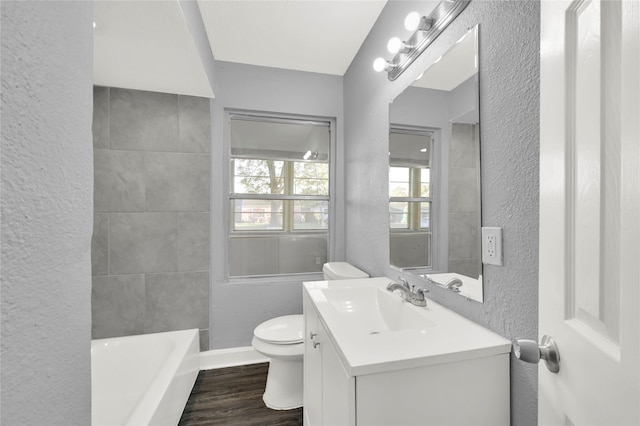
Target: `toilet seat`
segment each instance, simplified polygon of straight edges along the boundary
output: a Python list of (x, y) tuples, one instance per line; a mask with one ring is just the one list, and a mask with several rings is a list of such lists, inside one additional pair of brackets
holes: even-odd
[(304, 321), (302, 315), (289, 315), (271, 319), (261, 324), (255, 328), (254, 333), (255, 338), (261, 341), (275, 345), (290, 345), (303, 343), (304, 337)]

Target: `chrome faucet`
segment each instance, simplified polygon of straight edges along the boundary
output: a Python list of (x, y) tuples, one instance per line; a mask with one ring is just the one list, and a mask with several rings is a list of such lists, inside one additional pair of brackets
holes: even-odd
[(464, 284), (463, 283), (459, 278), (453, 277), (455, 278), (452, 278), (444, 284), (444, 287), (457, 293), (461, 292), (460, 291), (460, 287)]
[(423, 307), (427, 305), (427, 303), (425, 295), (429, 290), (422, 288), (415, 289), (415, 286), (410, 286), (406, 279), (399, 277), (400, 283), (394, 282), (393, 281), (388, 284), (386, 288), (388, 291), (392, 292), (396, 290), (400, 290), (400, 297), (414, 305), (418, 306)]

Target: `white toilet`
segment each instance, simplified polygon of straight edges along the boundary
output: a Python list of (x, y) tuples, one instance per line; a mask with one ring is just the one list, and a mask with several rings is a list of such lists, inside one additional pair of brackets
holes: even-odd
[[(275, 318), (264, 322), (255, 328), (252, 345), (255, 350), (265, 356), (270, 358), (270, 362), (266, 387), (263, 399), (267, 407), (277, 410), (286, 410), (298, 408), (303, 405), (303, 364), (304, 342), (304, 324), (302, 315), (289, 315)], [(345, 262), (330, 262), (323, 265), (324, 279), (329, 280), (368, 278), (366, 273)]]

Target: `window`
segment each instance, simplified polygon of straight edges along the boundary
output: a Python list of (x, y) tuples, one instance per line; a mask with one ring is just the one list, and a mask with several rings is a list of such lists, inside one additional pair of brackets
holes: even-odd
[(230, 233), (229, 270), (231, 276), (256, 276), (319, 272), (327, 259), (330, 204), (329, 189), (329, 165), (330, 123), (248, 116), (232, 115), (230, 121), (231, 144)]
[(405, 128), (398, 128), (392, 127), (390, 134), (389, 201), (389, 215), (391, 244), (393, 248), (391, 261), (393, 265), (401, 267), (420, 267), (431, 266), (431, 249), (432, 231), (431, 214), (433, 206), (432, 190), (431, 157), (433, 149), (433, 132), (425, 129)]

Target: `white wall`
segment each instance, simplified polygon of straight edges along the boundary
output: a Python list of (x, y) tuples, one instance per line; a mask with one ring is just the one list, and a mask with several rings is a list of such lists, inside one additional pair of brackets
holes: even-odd
[[(388, 3), (345, 76), (344, 85), (346, 176), (346, 260), (373, 275), (397, 276), (396, 272), (389, 268), (387, 163), (388, 159), (388, 104), (426, 68), (473, 26), (480, 23), (480, 116), (482, 176), (482, 214), (484, 226), (501, 226), (504, 231), (504, 267), (486, 266), (484, 270), (484, 304), (468, 301), (441, 288), (431, 288), (430, 296), (455, 311), (509, 338), (520, 336), (537, 337), (538, 266), (539, 36), (539, 1), (521, 1), (473, 1), (400, 78), (391, 83), (385, 74), (372, 72), (372, 61), (379, 56), (388, 57), (386, 42), (393, 36), (402, 36), (404, 16), (413, 9), (427, 15), (438, 2), (434, 1), (396, 1)], [(511, 367), (512, 425), (533, 425), (537, 423), (537, 367), (512, 359)]]
[(337, 201), (337, 211), (332, 220), (336, 237), (333, 242), (335, 258), (343, 259), (344, 253), (343, 190), (343, 128), (342, 77), (328, 75), (278, 69), (217, 61), (215, 70), (216, 82), (214, 89), (216, 97), (212, 102), (212, 232), (211, 236), (212, 276), (210, 323), (211, 349), (250, 345), (254, 328), (263, 321), (281, 315), (302, 313), (302, 281), (321, 279), (322, 274), (288, 280), (279, 278), (258, 280), (236, 280), (229, 282), (226, 277), (227, 264), (225, 254), (225, 226), (228, 222), (226, 198), (228, 191), (228, 165), (225, 161), (224, 130), (225, 109), (230, 109), (331, 118), (336, 119), (337, 165), (337, 184), (333, 195)]
[(91, 2), (44, 2), (2, 1), (1, 52), (2, 107), (1, 210), (2, 233), (1, 264), (2, 308), (1, 375), (1, 423), (8, 425), (90, 425), (90, 318), (91, 269), (90, 253), (93, 195), (92, 122), (92, 26), (93, 6)]

